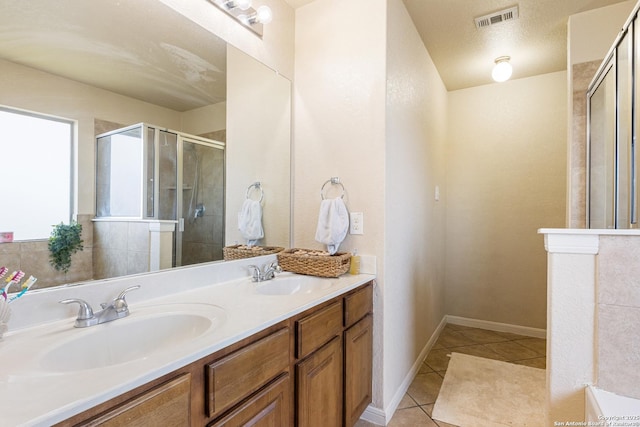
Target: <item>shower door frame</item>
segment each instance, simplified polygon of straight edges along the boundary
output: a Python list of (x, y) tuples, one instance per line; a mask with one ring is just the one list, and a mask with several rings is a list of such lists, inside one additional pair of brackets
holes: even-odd
[[(184, 188), (184, 142), (192, 143), (223, 150), (224, 159), (223, 164), (223, 169), (226, 168), (226, 143), (206, 138), (185, 134), (179, 132), (171, 131), (177, 133), (177, 189), (181, 190), (176, 192), (176, 209), (177, 225), (174, 238), (174, 259), (173, 261), (174, 267), (182, 266), (182, 254), (184, 226), (185, 221), (183, 208), (184, 208), (182, 189)], [(227, 197), (223, 197), (223, 211), (226, 218), (226, 210), (224, 205)], [(223, 189), (226, 179), (226, 171), (223, 170)]]

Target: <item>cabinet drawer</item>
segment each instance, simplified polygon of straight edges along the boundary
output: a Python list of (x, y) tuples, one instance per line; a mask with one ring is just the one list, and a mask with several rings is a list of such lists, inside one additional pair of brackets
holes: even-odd
[(341, 334), (342, 328), (342, 301), (338, 301), (314, 313), (296, 321), (296, 358), (302, 358), (329, 341), (334, 337)]
[(209, 425), (209, 427), (241, 427), (252, 426), (256, 427), (269, 426), (286, 427), (290, 425), (290, 382), (288, 373), (283, 376), (248, 400), (224, 418), (214, 423)]
[(212, 417), (230, 408), (288, 369), (289, 363), (289, 328), (284, 328), (251, 344), (213, 363), (206, 365), (207, 394), (206, 399), (208, 416)]
[(373, 288), (371, 283), (362, 289), (345, 297), (345, 310), (344, 323), (345, 327), (348, 327), (352, 325), (372, 311), (373, 299)]
[(81, 423), (76, 426), (91, 427), (91, 426), (116, 427), (133, 425), (140, 426), (164, 426), (187, 427), (191, 424), (190, 411), (190, 382), (191, 378), (189, 374), (184, 374), (139, 395), (119, 406), (103, 413), (90, 421)]

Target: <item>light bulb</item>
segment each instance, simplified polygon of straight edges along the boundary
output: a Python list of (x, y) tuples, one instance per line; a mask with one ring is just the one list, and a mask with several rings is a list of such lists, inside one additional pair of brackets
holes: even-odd
[(241, 14), (237, 15), (237, 19), (243, 24), (246, 25), (250, 25), (249, 15), (248, 17), (248, 15), (243, 13), (244, 14)]
[(256, 12), (256, 17), (257, 21), (263, 24), (267, 24), (271, 22), (273, 17), (272, 11), (271, 10), (268, 6), (264, 5), (259, 7), (258, 8)]
[(250, 8), (251, 6), (251, 0), (234, 0), (233, 3), (234, 6), (241, 10), (246, 10)]
[(507, 80), (511, 77), (512, 73), (512, 67), (510, 63), (509, 64), (510, 57), (506, 56), (496, 58), (495, 65), (492, 71), (492, 77), (494, 81), (499, 82), (503, 82)]

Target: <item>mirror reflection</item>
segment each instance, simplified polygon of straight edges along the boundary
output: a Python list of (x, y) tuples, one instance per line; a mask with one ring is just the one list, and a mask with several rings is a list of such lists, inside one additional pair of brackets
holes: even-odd
[[(106, 0), (98, 3), (76, 0), (15, 2), (11, 0), (0, 0), (4, 12), (0, 17), (0, 106), (45, 115), (74, 122), (70, 192), (72, 218), (83, 226), (84, 250), (73, 255), (72, 267), (67, 274), (56, 271), (48, 264), (47, 236), (22, 238), (16, 233), (13, 243), (0, 243), (0, 263), (38, 277), (38, 288), (222, 259), (222, 247), (244, 242), (237, 228), (237, 215), (245, 198), (247, 187), (259, 180), (264, 190), (263, 219), (265, 235), (258, 245), (287, 247), (290, 242), (290, 81), (155, 0), (128, 2)], [(109, 215), (105, 215), (104, 172), (96, 161), (101, 149), (95, 137), (138, 125), (143, 141), (135, 156), (140, 166), (136, 172), (109, 172), (109, 180), (131, 190), (136, 181), (136, 214), (126, 212), (113, 219), (114, 199), (108, 202)], [(29, 198), (18, 179), (0, 184), (16, 190), (18, 207)], [(0, 142), (0, 153), (23, 141), (5, 136)], [(161, 164), (176, 172), (160, 175)], [(47, 209), (35, 200), (34, 212)], [(32, 170), (33, 180), (47, 180)], [(0, 216), (0, 232), (7, 231)], [(28, 164), (28, 159), (19, 159), (20, 164)], [(173, 202), (160, 204), (164, 197)]]

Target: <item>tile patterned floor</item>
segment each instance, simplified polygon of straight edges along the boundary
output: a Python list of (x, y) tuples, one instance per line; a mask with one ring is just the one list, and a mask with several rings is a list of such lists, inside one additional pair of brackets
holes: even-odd
[[(490, 331), (451, 324), (447, 324), (434, 346), (427, 356), (409, 389), (403, 398), (387, 427), (456, 427), (456, 426), (432, 419), (431, 414), (446, 372), (449, 359), (448, 354), (455, 352), (509, 362), (544, 369), (546, 365), (546, 340), (508, 333)], [(379, 427), (374, 424), (361, 420), (354, 427)]]

